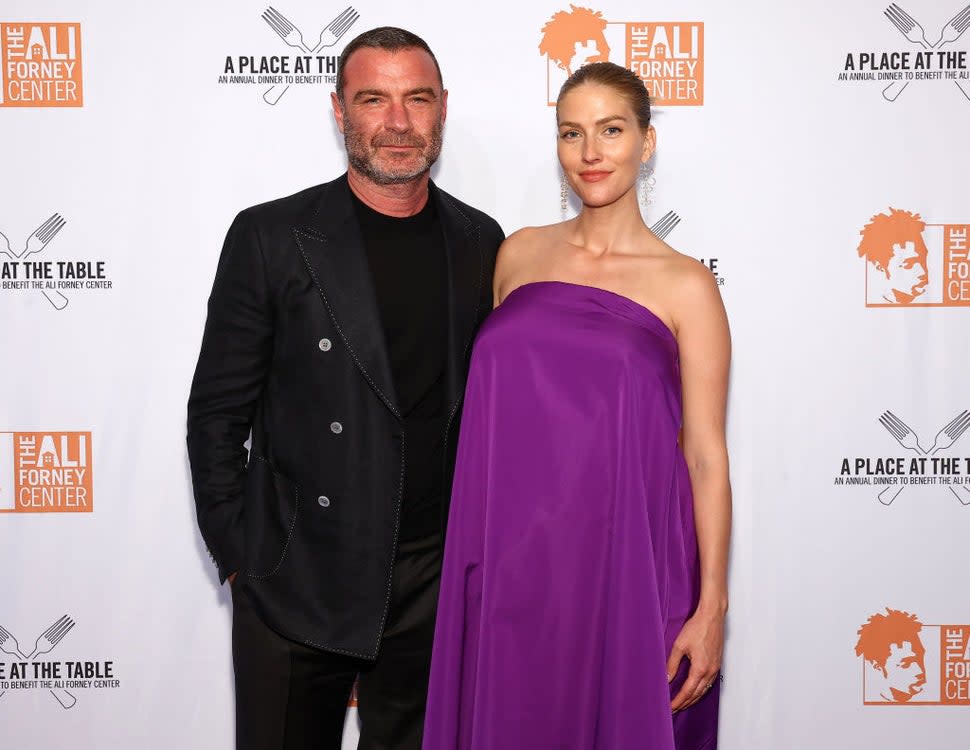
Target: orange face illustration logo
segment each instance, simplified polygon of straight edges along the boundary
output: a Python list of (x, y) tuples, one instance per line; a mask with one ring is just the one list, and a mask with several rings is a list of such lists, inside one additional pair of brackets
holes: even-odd
[(925, 655), (926, 651), (919, 636), (922, 625), (913, 614), (887, 608), (885, 615), (876, 613), (858, 631), (859, 638), (855, 648), (857, 656), (862, 656), (871, 669), (867, 671), (867, 699), (873, 692), (884, 702), (906, 703), (921, 693), (926, 682)]
[(970, 306), (970, 264), (968, 260), (968, 224), (926, 222), (919, 213), (890, 207), (887, 212), (875, 213), (860, 231), (861, 239), (857, 248), (858, 256), (866, 260), (866, 303), (868, 307)]
[[(909, 304), (925, 293), (928, 281), (927, 266), (928, 251), (922, 235), (926, 226), (919, 215), (890, 207), (889, 214), (877, 213), (860, 233), (862, 237), (858, 250), (860, 256), (865, 258), (874, 267), (875, 273), (868, 277), (878, 298), (888, 304)], [(886, 281), (882, 284), (876, 283), (883, 275)]]
[(858, 629), (855, 654), (863, 659), (863, 704), (868, 705), (909, 705), (970, 706), (970, 625), (925, 625), (915, 614), (887, 607), (884, 613), (875, 613)]
[(650, 94), (652, 102), (659, 106), (699, 106), (703, 104), (703, 42), (704, 24), (697, 22), (654, 22), (650, 21), (620, 22), (608, 21), (599, 10), (571, 5), (569, 9), (555, 12), (542, 28), (538, 52), (547, 59), (547, 104), (554, 105), (559, 89), (568, 76), (587, 63), (611, 61), (630, 69), (642, 79)]
[(595, 62), (606, 62), (610, 60), (610, 47), (604, 34), (607, 23), (600, 12), (571, 5), (569, 12), (563, 11), (555, 13), (542, 29), (543, 37), (539, 47), (540, 53), (546, 55), (569, 75), (584, 64)]

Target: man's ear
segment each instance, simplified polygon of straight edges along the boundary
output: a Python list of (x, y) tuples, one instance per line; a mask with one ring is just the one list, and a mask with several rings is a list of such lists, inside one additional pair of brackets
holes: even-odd
[(441, 123), (444, 124), (446, 119), (447, 111), (448, 93), (448, 89), (443, 89), (441, 97), (442, 105)]
[(331, 100), (334, 117), (339, 130), (343, 135), (344, 131), (344, 114), (340, 99), (336, 93), (337, 92), (331, 92)]

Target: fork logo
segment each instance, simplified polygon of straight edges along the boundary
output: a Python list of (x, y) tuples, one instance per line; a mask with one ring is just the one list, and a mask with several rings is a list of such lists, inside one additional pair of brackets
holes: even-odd
[(0, 230), (0, 290), (8, 292), (20, 292), (44, 297), (56, 310), (64, 310), (70, 304), (68, 295), (77, 290), (107, 290), (112, 288), (112, 283), (106, 274), (106, 261), (77, 261), (47, 260), (51, 256), (46, 250), (67, 224), (67, 220), (59, 213), (54, 213), (42, 222), (27, 237), (23, 243), (12, 242), (7, 234)]
[(665, 239), (677, 226), (680, 223), (681, 219), (677, 213), (673, 211), (668, 211), (663, 217), (650, 226), (650, 230), (661, 240)]
[(267, 105), (276, 106), (292, 85), (336, 84), (337, 54), (320, 54), (334, 47), (359, 18), (359, 13), (351, 6), (338, 13), (318, 34), (306, 34), (285, 15), (271, 5), (262, 13), (262, 18), (271, 33), (282, 45), (296, 51), (296, 55), (254, 56), (227, 56), (218, 83), (263, 86), (262, 98)]
[(888, 507), (909, 487), (928, 485), (944, 487), (947, 495), (964, 506), (970, 506), (970, 456), (944, 455), (953, 449), (970, 427), (970, 410), (963, 410), (936, 430), (920, 435), (905, 421), (893, 412), (887, 410), (878, 418), (878, 422), (889, 436), (909, 453), (902, 456), (892, 456), (882, 453), (878, 457), (868, 456), (843, 457), (835, 485), (881, 486), (876, 496), (880, 503)]
[[(72, 708), (76, 702), (75, 696), (62, 686), (56, 686), (53, 679), (55, 671), (59, 676), (61, 669), (45, 668), (34, 658), (48, 654), (58, 645), (76, 624), (68, 615), (63, 615), (35, 639), (29, 654), (23, 652), (17, 639), (0, 624), (0, 651), (22, 660), (8, 665), (0, 661), (0, 698), (9, 689), (35, 689), (43, 687), (48, 690), (61, 706), (66, 709)], [(24, 645), (30, 649), (28, 640)]]
[(936, 306), (961, 307), (970, 305), (970, 259), (968, 255), (968, 239), (970, 235), (970, 223), (925, 221), (919, 213), (890, 207), (887, 211), (874, 214), (859, 232), (860, 238), (856, 251), (859, 257), (865, 259), (865, 303), (867, 307), (927, 307)]
[[(681, 217), (674, 211), (667, 211), (660, 219), (650, 226), (650, 230), (660, 239), (663, 240), (678, 226), (681, 221)], [(708, 267), (714, 276), (717, 286), (723, 286), (725, 282), (725, 278), (721, 273), (719, 266), (720, 259), (715, 257), (697, 259), (703, 264)]]
[[(898, 40), (900, 36), (912, 46), (912, 50), (900, 52), (896, 51), (850, 52), (845, 55), (843, 68), (838, 77), (839, 81), (849, 82), (872, 81), (883, 85), (882, 94), (887, 101), (896, 101), (911, 82), (934, 80), (947, 82), (962, 96), (970, 102), (970, 75), (966, 50), (954, 50), (951, 46), (961, 41), (970, 26), (970, 5), (965, 6), (941, 26), (933, 27), (928, 19), (923, 23), (896, 3), (891, 3), (884, 11), (888, 27)], [(939, 28), (939, 32), (934, 35), (933, 28)]]
[(547, 104), (554, 105), (558, 89), (570, 74), (587, 63), (611, 61), (633, 71), (642, 79), (650, 94), (652, 104), (659, 106), (703, 106), (704, 56), (704, 24), (700, 22), (654, 22), (650, 21), (616, 22), (605, 19), (601, 12), (588, 8), (570, 5), (570, 10), (557, 11), (543, 26), (538, 50), (546, 59), (547, 83)]
[[(114, 660), (80, 660), (72, 657), (58, 659), (49, 655), (56, 651), (60, 655), (64, 649), (61, 645), (77, 625), (72, 617), (65, 613), (34, 638), (18, 639), (4, 624), (0, 624), (0, 700), (8, 692), (21, 694), (33, 691), (47, 692), (63, 709), (71, 709), (77, 702), (76, 692), (84, 690), (107, 690), (119, 688), (121, 683), (117, 676)], [(14, 657), (11, 662), (5, 657)]]

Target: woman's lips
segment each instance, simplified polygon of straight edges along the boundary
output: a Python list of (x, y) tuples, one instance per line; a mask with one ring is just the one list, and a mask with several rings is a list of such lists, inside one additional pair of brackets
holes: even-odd
[(587, 171), (579, 173), (580, 178), (587, 182), (597, 182), (602, 180), (609, 176), (611, 173), (607, 171)]

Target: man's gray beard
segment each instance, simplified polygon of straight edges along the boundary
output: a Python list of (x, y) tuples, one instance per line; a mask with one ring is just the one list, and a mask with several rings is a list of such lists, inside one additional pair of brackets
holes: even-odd
[[(348, 163), (358, 172), (375, 184), (384, 185), (404, 184), (410, 182), (426, 173), (439, 157), (443, 142), (443, 124), (439, 122), (435, 124), (430, 136), (430, 140), (423, 154), (423, 164), (408, 172), (402, 173), (391, 173), (383, 171), (372, 161), (371, 144), (365, 138), (349, 121), (345, 119), (344, 128), (344, 137)], [(402, 144), (407, 143), (407, 139), (402, 139)]]

